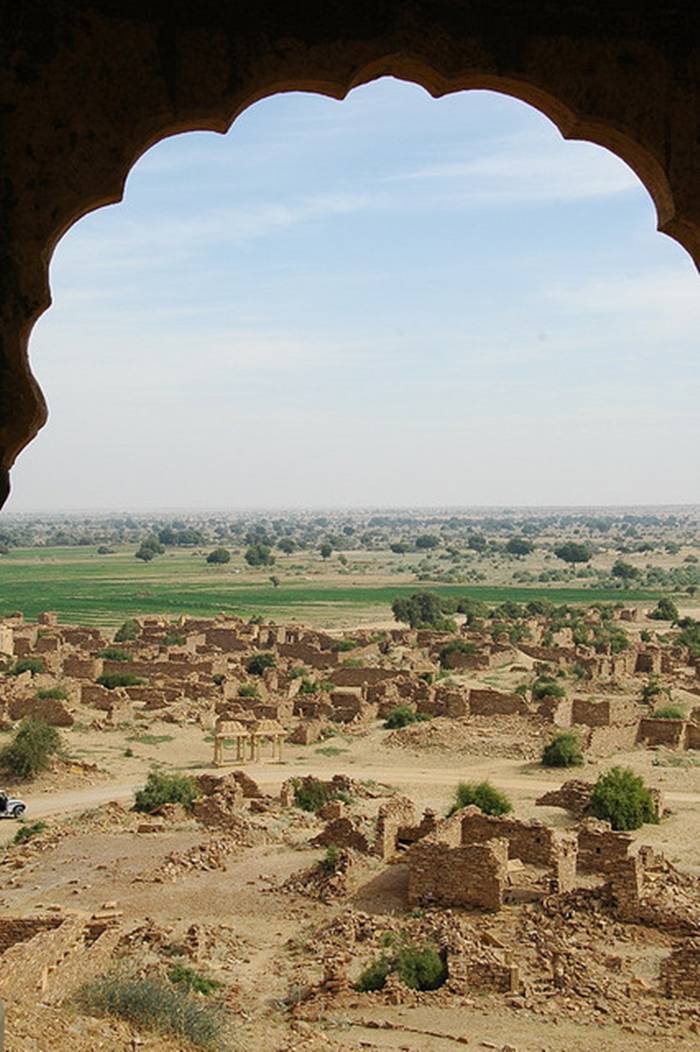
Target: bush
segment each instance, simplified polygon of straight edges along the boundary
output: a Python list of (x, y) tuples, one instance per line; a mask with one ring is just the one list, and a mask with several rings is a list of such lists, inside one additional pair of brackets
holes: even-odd
[(651, 704), (654, 699), (655, 698), (665, 693), (665, 689), (653, 676), (644, 686), (642, 690), (641, 701), (646, 704)]
[(137, 621), (133, 619), (129, 619), (123, 623), (116, 633), (114, 637), (115, 642), (124, 642), (137, 639), (140, 633), (140, 627)]
[(483, 781), (479, 783), (459, 783), (455, 795), (455, 801), (448, 813), (448, 817), (458, 811), (468, 806), (476, 806), (487, 815), (501, 815), (511, 812), (513, 808), (510, 799), (503, 793), (497, 789), (488, 781)]
[(22, 823), (15, 833), (12, 842), (15, 844), (21, 844), (26, 843), (46, 830), (49, 825), (45, 822), (40, 820), (35, 822), (27, 824)]
[(665, 706), (653, 711), (652, 714), (653, 718), (676, 720), (681, 720), (685, 718), (684, 712), (679, 708), (672, 706)]
[(404, 984), (412, 989), (421, 991), (434, 990), (443, 985), (448, 976), (446, 964), (437, 949), (429, 944), (418, 944), (404, 937), (395, 938), (390, 937), (386, 940), (391, 952), (384, 953), (368, 965), (361, 974), (356, 985), (357, 990), (364, 992), (382, 989), (389, 974), (394, 971)]
[(188, 1041), (197, 1048), (221, 1051), (225, 1048), (225, 1010), (220, 1006), (210, 1004), (190, 992), (179, 983), (175, 984), (156, 976), (144, 977), (116, 970), (86, 985), (78, 993), (76, 1001), (84, 1011), (118, 1017), (138, 1026), (163, 1034), (169, 1034)]
[(36, 696), (38, 700), (66, 700), (69, 696), (68, 691), (65, 687), (59, 686), (52, 686), (54, 687), (43, 688), (38, 690)]
[(331, 875), (336, 872), (340, 859), (340, 851), (337, 846), (332, 845), (327, 848), (325, 855), (318, 863), (319, 868), (327, 875)]
[(117, 647), (108, 647), (100, 652), (99, 656), (104, 659), (107, 660), (119, 662), (129, 662), (132, 658), (132, 654), (124, 649)]
[(219, 981), (204, 975), (192, 968), (182, 963), (177, 963), (168, 971), (168, 978), (171, 983), (181, 986), (189, 992), (197, 993), (207, 996), (221, 988), (223, 984)]
[(658, 822), (651, 793), (642, 780), (629, 768), (615, 767), (599, 777), (593, 789), (590, 805), (591, 812), (596, 817), (609, 821), (614, 830), (625, 831), (637, 829), (644, 823), (654, 823)]
[(328, 802), (334, 800), (341, 800), (347, 803), (351, 802), (350, 796), (344, 791), (331, 784), (324, 783), (315, 778), (311, 777), (303, 780), (297, 779), (294, 784), (294, 802), (297, 807), (308, 812), (315, 813)]
[(206, 560), (207, 564), (224, 564), (229, 563), (231, 559), (231, 555), (229, 550), (222, 546), (216, 548), (207, 555)]
[(539, 677), (532, 686), (532, 695), (533, 699), (538, 701), (550, 698), (563, 699), (566, 695), (565, 689), (548, 677)]
[(276, 666), (276, 660), (274, 655), (269, 652), (262, 652), (254, 655), (246, 662), (246, 671), (250, 674), (258, 676), (262, 675), (265, 670)]
[(53, 757), (61, 751), (62, 741), (58, 731), (41, 720), (29, 717), (23, 720), (16, 732), (12, 742), (0, 750), (0, 766), (17, 777), (23, 779), (30, 779), (48, 768)]
[(655, 609), (649, 613), (650, 619), (668, 621), (675, 623), (679, 617), (679, 612), (675, 603), (669, 597), (664, 597), (659, 600)]
[(175, 774), (171, 775), (158, 772), (151, 772), (148, 776), (145, 787), (135, 793), (134, 810), (141, 812), (151, 813), (164, 804), (173, 803), (179, 803), (188, 810), (192, 809), (193, 804), (199, 793), (195, 781), (189, 776)]
[(8, 675), (17, 676), (28, 671), (33, 676), (44, 672), (45, 668), (43, 659), (39, 658), (25, 658), (17, 661), (12, 668), (8, 671)]
[(449, 657), (453, 654), (458, 653), (473, 656), (476, 654), (476, 646), (463, 640), (452, 640), (440, 649), (439, 656), (439, 663), (442, 668), (447, 667), (449, 662)]
[(111, 673), (99, 676), (96, 681), (99, 684), (110, 690), (120, 687), (124, 687), (141, 685), (146, 681), (142, 678), (133, 674), (123, 673)]
[(250, 683), (241, 685), (238, 690), (238, 697), (257, 698), (258, 696), (258, 687), (254, 684)]
[(425, 721), (431, 718), (426, 714), (417, 712), (406, 705), (399, 705), (392, 710), (388, 715), (384, 723), (384, 729), (398, 729), (413, 723)]
[(544, 747), (542, 755), (542, 765), (549, 767), (563, 767), (580, 766), (584, 761), (579, 736), (571, 730), (557, 735)]

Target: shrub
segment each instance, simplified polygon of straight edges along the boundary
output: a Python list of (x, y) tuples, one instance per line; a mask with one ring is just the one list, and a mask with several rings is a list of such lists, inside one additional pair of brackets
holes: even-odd
[(679, 612), (675, 603), (669, 597), (664, 597), (659, 600), (655, 609), (648, 614), (650, 618), (656, 620), (668, 621), (675, 623), (679, 617)]
[(114, 971), (82, 987), (75, 998), (80, 1008), (88, 1012), (118, 1017), (138, 1026), (163, 1034), (169, 1034), (188, 1041), (197, 1048), (221, 1051), (225, 1048), (225, 1010), (220, 1006), (207, 1003), (179, 983), (175, 984), (159, 977), (143, 977), (123, 971)]
[(457, 653), (473, 656), (476, 654), (476, 646), (472, 643), (457, 639), (451, 641), (441, 648), (439, 655), (439, 663), (442, 668), (447, 667), (451, 655)]
[(609, 821), (614, 830), (623, 831), (638, 829), (644, 822), (654, 823), (658, 822), (651, 793), (641, 778), (628, 768), (615, 767), (598, 778), (591, 796), (590, 809), (594, 816)]
[(476, 806), (487, 815), (502, 815), (513, 811), (512, 803), (506, 795), (497, 789), (488, 780), (477, 783), (459, 783), (455, 795), (455, 801), (448, 813), (448, 817), (459, 810), (468, 806)]
[(116, 633), (114, 637), (115, 642), (124, 642), (137, 639), (140, 633), (140, 627), (137, 621), (133, 619), (129, 619), (123, 623)]
[(16, 732), (12, 742), (0, 750), (0, 766), (18, 778), (30, 779), (49, 767), (52, 759), (62, 749), (62, 741), (58, 731), (41, 720), (29, 717), (23, 720)]
[(258, 687), (254, 684), (250, 683), (241, 685), (238, 690), (238, 697), (257, 698), (258, 696)]
[(170, 775), (154, 771), (149, 774), (144, 788), (136, 791), (134, 807), (135, 811), (151, 813), (164, 804), (177, 803), (181, 804), (190, 811), (195, 800), (199, 794), (195, 781), (189, 776), (174, 774)]
[(665, 693), (665, 689), (661, 685), (653, 676), (643, 687), (641, 697), (641, 701), (646, 704), (651, 704), (655, 698)]
[(43, 659), (39, 658), (24, 658), (17, 661), (7, 674), (17, 676), (28, 671), (33, 676), (44, 672), (45, 668)]
[(207, 564), (226, 564), (230, 562), (231, 558), (230, 552), (226, 547), (221, 546), (216, 548), (207, 555), (206, 560)]
[(100, 657), (106, 660), (118, 662), (129, 662), (132, 658), (132, 654), (124, 649), (117, 647), (108, 647), (100, 652)]
[(676, 720), (681, 720), (685, 718), (683, 710), (674, 706), (664, 706), (653, 711), (652, 714), (653, 718)]
[(356, 640), (348, 639), (341, 639), (334, 642), (332, 650), (339, 653), (342, 652), (347, 652), (357, 648), (360, 644)]
[(404, 937), (388, 937), (386, 941), (390, 952), (385, 952), (367, 966), (361, 974), (356, 985), (357, 990), (364, 992), (382, 989), (389, 974), (394, 971), (404, 984), (412, 989), (421, 991), (434, 990), (443, 985), (448, 976), (446, 964), (437, 949), (429, 944), (418, 944)]
[(99, 684), (110, 690), (120, 687), (136, 686), (145, 683), (144, 679), (136, 675), (125, 673), (112, 673), (99, 676), (96, 681)]
[(38, 700), (65, 700), (69, 697), (68, 690), (64, 687), (56, 685), (52, 687), (44, 688), (38, 690), (36, 696)]
[(319, 868), (328, 875), (332, 875), (336, 872), (340, 859), (340, 851), (337, 846), (332, 845), (327, 848), (325, 855), (318, 863)]
[(539, 677), (532, 686), (532, 696), (534, 700), (542, 700), (548, 698), (553, 698), (560, 699), (565, 697), (565, 689), (559, 684), (555, 682), (549, 677)]
[(426, 713), (418, 713), (406, 705), (399, 705), (392, 710), (388, 715), (384, 723), (384, 729), (398, 729), (413, 723), (425, 721), (431, 718)]
[(302, 780), (296, 779), (294, 785), (294, 802), (296, 806), (305, 811), (315, 813), (328, 802), (332, 800), (341, 800), (347, 803), (352, 802), (348, 793), (331, 784), (322, 782), (314, 777)]
[(246, 663), (246, 671), (250, 674), (260, 676), (265, 670), (276, 666), (276, 660), (274, 655), (269, 652), (261, 652), (252, 656)]
[(544, 747), (542, 755), (542, 765), (549, 767), (563, 767), (580, 766), (584, 761), (579, 736), (573, 731), (566, 731), (557, 735)]
[(186, 644), (186, 636), (175, 631), (167, 633), (164, 639), (165, 646), (180, 646)]
[(39, 820), (32, 823), (20, 825), (15, 834), (12, 842), (15, 844), (22, 844), (27, 842), (39, 835), (48, 828), (48, 824), (43, 821)]
[(177, 963), (168, 971), (168, 978), (171, 983), (181, 986), (189, 992), (197, 993), (207, 996), (221, 988), (223, 984), (217, 980), (206, 976), (192, 968), (182, 963)]

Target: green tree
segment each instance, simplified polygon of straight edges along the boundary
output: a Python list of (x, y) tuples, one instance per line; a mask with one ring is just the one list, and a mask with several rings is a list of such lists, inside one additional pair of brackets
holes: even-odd
[(206, 562), (210, 564), (217, 564), (217, 565), (229, 563), (231, 559), (231, 553), (227, 548), (220, 546), (211, 551), (206, 558)]
[(418, 535), (415, 540), (415, 545), (418, 550), (428, 550), (437, 548), (440, 543), (440, 539), (433, 534), (426, 534), (428, 533)]
[(591, 544), (571, 541), (562, 544), (554, 548), (554, 553), (556, 557), (572, 566), (576, 564), (589, 563), (593, 556), (593, 550)]
[(254, 567), (270, 566), (274, 564), (275, 558), (272, 554), (270, 546), (262, 543), (257, 542), (250, 545), (245, 552), (245, 559), (249, 566)]
[(617, 559), (613, 566), (611, 572), (614, 577), (622, 581), (626, 588), (632, 580), (637, 580), (640, 576), (640, 570), (635, 567), (631, 564), (623, 560)]
[(519, 557), (523, 557), (534, 550), (534, 545), (532, 541), (522, 537), (513, 537), (507, 541), (505, 548), (508, 553)]
[(331, 555), (333, 550), (331, 545), (326, 542), (321, 545), (319, 550), (322, 558), (325, 562)]
[(656, 608), (648, 614), (651, 619), (669, 621), (675, 624), (679, 618), (679, 612), (675, 603), (669, 597), (662, 597), (658, 602)]
[(435, 593), (425, 592), (417, 592), (407, 597), (399, 596), (392, 603), (392, 611), (396, 620), (408, 623), (413, 628), (423, 625), (437, 625), (443, 617), (443, 608), (440, 596)]

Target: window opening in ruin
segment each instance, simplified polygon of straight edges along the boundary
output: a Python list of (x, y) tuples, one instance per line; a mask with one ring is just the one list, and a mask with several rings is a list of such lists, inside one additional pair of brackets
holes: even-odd
[(260, 506), (481, 503), (643, 503), (648, 478), (659, 479), (656, 501), (687, 500), (688, 458), (700, 435), (692, 385), (682, 381), (692, 367), (688, 334), (700, 327), (696, 270), (679, 244), (655, 234), (654, 206), (635, 174), (612, 154), (588, 143), (565, 142), (547, 118), (522, 102), (490, 92), (465, 92), (435, 100), (415, 85), (385, 79), (354, 90), (344, 102), (297, 93), (266, 98), (242, 114), (226, 136), (195, 132), (158, 143), (132, 168), (122, 205), (90, 214), (59, 243), (51, 268), (54, 305), (40, 320), (32, 337), (31, 359), (52, 411), (51, 421), (18, 461), (9, 511), (41, 506), (74, 507)]

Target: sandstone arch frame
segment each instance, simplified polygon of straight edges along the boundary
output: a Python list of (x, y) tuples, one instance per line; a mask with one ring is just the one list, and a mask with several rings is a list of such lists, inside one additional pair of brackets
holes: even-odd
[(239, 113), (259, 99), (281, 91), (308, 90), (341, 99), (355, 86), (388, 74), (420, 84), (434, 96), (469, 88), (490, 88), (529, 102), (552, 119), (565, 137), (586, 139), (611, 149), (634, 169), (655, 201), (659, 229), (679, 241), (700, 265), (700, 16), (695, 0), (351, 0), (181, 0), (0, 0), (0, 507), (9, 492), (9, 468), (46, 420), (45, 402), (28, 366), (27, 345), (33, 324), (50, 303), (48, 264), (57, 241), (76, 220), (91, 210), (120, 200), (129, 170), (140, 155), (160, 139), (185, 130), (226, 131)]

